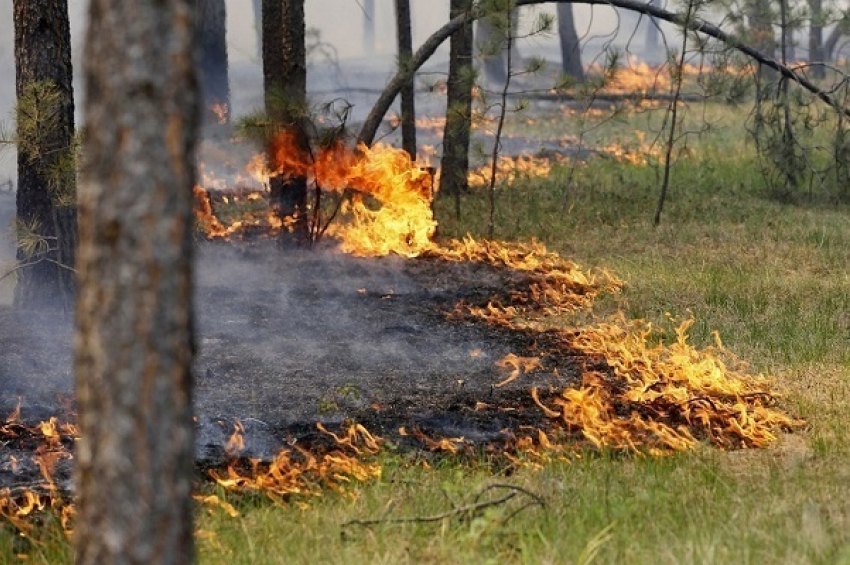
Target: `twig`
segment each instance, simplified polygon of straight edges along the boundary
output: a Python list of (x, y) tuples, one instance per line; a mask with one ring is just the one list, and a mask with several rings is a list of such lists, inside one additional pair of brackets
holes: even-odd
[[(386, 517), (371, 519), (354, 519), (343, 522), (342, 527), (354, 525), (365, 526), (383, 524), (418, 523), (426, 523), (437, 522), (456, 517), (467, 517), (475, 514), (486, 508), (497, 506), (508, 502), (521, 493), (532, 499), (510, 513), (503, 521), (503, 524), (523, 510), (532, 506), (538, 505), (545, 508), (546, 504), (542, 497), (522, 487), (499, 483), (489, 485), (478, 492), (474, 498), (474, 502), (466, 505), (455, 507), (450, 510), (436, 514), (425, 516), (395, 517)], [(497, 498), (481, 501), (482, 496), (488, 492), (498, 489), (511, 491)]]

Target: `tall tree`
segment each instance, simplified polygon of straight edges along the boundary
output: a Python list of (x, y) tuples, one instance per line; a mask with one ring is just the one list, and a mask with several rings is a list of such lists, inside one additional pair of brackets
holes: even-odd
[(198, 44), (198, 66), (203, 109), (202, 113), (204, 125), (225, 125), (229, 123), (231, 110), (227, 45), (226, 38), (226, 6), (224, 0), (195, 0), (197, 14)]
[(85, 59), (87, 139), (79, 199), (80, 220), (79, 281), (75, 366), (81, 437), (76, 449), (78, 514), (75, 536), (77, 564), (183, 564), (193, 561), (191, 485), (194, 453), (191, 411), (192, 311), (192, 190), (195, 180), (194, 156), (198, 115), (198, 100), (194, 66), (194, 14), (189, 0), (91, 0)]
[[(401, 92), (401, 113), (402, 147), (415, 161), (417, 152), (415, 114), (415, 80), (411, 79)], [(412, 46), (411, 13), (410, 0), (395, 0), (397, 38), (398, 50), (398, 64), (400, 68), (410, 65), (413, 53)]]
[(558, 30), (560, 42), (562, 69), (563, 73), (578, 82), (584, 82), (584, 72), (581, 59), (581, 51), (579, 39), (575, 25), (573, 10), (573, 5), (570, 3), (562, 3), (557, 5)]
[(14, 10), (18, 153), (17, 158), (18, 178), (17, 201), (18, 231), (18, 258), (22, 265), (15, 293), (15, 304), (22, 308), (33, 308), (48, 303), (69, 309), (73, 293), (73, 267), (76, 233), (76, 209), (74, 204), (76, 188), (73, 142), (74, 132), (74, 111), (70, 31), (67, 0), (14, 0)]
[[(451, 36), (450, 45), (449, 72), (447, 83), (447, 110), (443, 141), (443, 152), (441, 163), (440, 192), (454, 196), (456, 217), (460, 218), (460, 195), (468, 189), (469, 152), (472, 110), (472, 89), (474, 81), (474, 71), (472, 62), (474, 41), (473, 34), (473, 26), (471, 22), (462, 27)], [(471, 10), (473, 4), (472, 0), (450, 0), (450, 17), (454, 18)]]
[[(304, 0), (263, 0), (262, 10), (264, 94), (266, 112), (275, 123), (276, 128), (288, 133), (295, 145), (287, 150), (298, 152), (300, 159), (308, 160), (306, 81), (306, 31), (304, 7)], [(270, 199), (279, 218), (293, 218), (291, 237), (284, 236), (284, 241), (288, 239), (295, 243), (304, 243), (308, 238), (308, 221), (306, 208), (307, 192), (307, 180), (303, 177), (278, 175), (270, 178)], [(274, 141), (274, 134), (269, 151), (270, 162), (275, 166), (276, 152), (281, 149)]]

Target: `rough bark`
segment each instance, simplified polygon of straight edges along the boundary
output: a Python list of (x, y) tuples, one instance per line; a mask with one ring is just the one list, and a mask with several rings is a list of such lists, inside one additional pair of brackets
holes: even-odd
[[(76, 232), (76, 210), (75, 206), (76, 180), (73, 160), (74, 112), (70, 31), (67, 0), (14, 0), (14, 13), (18, 144), (17, 167), (18, 172), (17, 211), (20, 241), (18, 259), (24, 267), (19, 270), (14, 300), (17, 307), (28, 309), (46, 305), (70, 308), (74, 291), (73, 272)], [(34, 251), (26, 249), (25, 240), (40, 239)]]
[[(278, 127), (291, 133), (296, 140), (296, 147), (292, 150), (299, 151), (301, 159), (309, 160), (306, 115), (306, 32), (304, 10), (304, 0), (263, 0), (263, 69), (266, 112)], [(307, 178), (277, 175), (270, 179), (270, 199), (277, 215), (282, 218), (293, 218), (292, 233), (282, 235), (282, 242), (301, 244), (309, 240), (309, 228), (306, 208), (307, 192)], [(274, 167), (274, 151), (270, 149), (270, 159)]]
[(194, 447), (191, 412), (192, 310), (192, 190), (195, 180), (194, 152), (198, 117), (198, 100), (194, 66), (194, 23), (190, 0), (91, 0), (85, 58), (87, 140), (79, 198), (80, 222), (79, 277), (75, 366), (81, 439), (76, 448), (78, 511), (75, 539), (77, 564), (183, 564), (193, 561), (191, 485)]
[[(401, 90), (401, 113), (402, 147), (415, 161), (417, 152), (415, 114), (415, 74)], [(398, 50), (398, 65), (400, 69), (409, 64), (412, 57), (412, 40), (410, 0), (395, 0), (397, 38)]]
[(563, 74), (573, 78), (577, 82), (584, 82), (584, 71), (581, 59), (581, 50), (578, 35), (576, 31), (572, 4), (557, 4), (558, 29), (560, 44), (562, 67)]
[[(451, 37), (450, 46), (449, 71), (447, 82), (447, 108), (441, 164), (440, 189), (441, 193), (454, 196), (456, 217), (460, 218), (460, 194), (468, 190), (469, 151), (472, 113), (473, 61), (473, 27), (470, 22), (463, 26)], [(451, 0), (450, 17), (453, 18), (472, 10), (472, 0)]]
[[(739, 38), (722, 30), (715, 25), (698, 18), (685, 22), (682, 15), (652, 5), (640, 0), (515, 0), (517, 6), (527, 6), (540, 4), (569, 2), (593, 5), (606, 5), (633, 11), (651, 16), (660, 20), (682, 25), (692, 32), (705, 34), (720, 41), (764, 66), (773, 70), (807, 90), (844, 116), (850, 117), (850, 108), (845, 107), (828, 92), (820, 88), (794, 70), (746, 44)], [(431, 35), (414, 54), (410, 68), (396, 74), (387, 84), (370, 111), (358, 135), (358, 141), (370, 145), (387, 111), (409, 77), (406, 73), (414, 73), (433, 55), (443, 42), (465, 25), (486, 15), (479, 9), (474, 9), (469, 13), (455, 17)]]
[(194, 0), (197, 8), (198, 50), (198, 68), (202, 101), (202, 121), (205, 126), (225, 125), (230, 123), (230, 97), (226, 32), (226, 8), (224, 0)]

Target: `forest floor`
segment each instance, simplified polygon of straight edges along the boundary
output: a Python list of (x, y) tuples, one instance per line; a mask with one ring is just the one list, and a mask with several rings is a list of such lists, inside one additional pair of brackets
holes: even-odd
[[(623, 293), (600, 298), (593, 313), (601, 320), (617, 312), (652, 323), (660, 342), (675, 340), (676, 320), (692, 317), (691, 337), (698, 346), (711, 346), (717, 329), (725, 345), (784, 391), (782, 408), (808, 422), (806, 428), (783, 436), (769, 449), (723, 451), (702, 443), (693, 451), (660, 457), (581, 449), (569, 457), (497, 468), (475, 457), (428, 459), (391, 449), (378, 456), (380, 478), (280, 504), (256, 497), (212, 491), (235, 506), (236, 517), (209, 505), (198, 508), (198, 544), (201, 563), (363, 562), (410, 563), (510, 562), (761, 563), (850, 563), (850, 505), (846, 496), (850, 434), (845, 415), (850, 407), (850, 296), (847, 275), (850, 253), (848, 207), (805, 198), (794, 204), (777, 202), (764, 188), (737, 112), (726, 108), (712, 109), (728, 125), (702, 137), (679, 156), (661, 226), (650, 223), (658, 195), (659, 161), (644, 142), (657, 123), (634, 115), (610, 137), (627, 155), (516, 173), (497, 193), (496, 238), (517, 241), (539, 238), (562, 255), (591, 267), (609, 268), (627, 283)], [(470, 391), (487, 396), (501, 376), (493, 361), (522, 342), (490, 328), (447, 322), (442, 313), (450, 302), (477, 292), (497, 292), (502, 280), (486, 269), (398, 259), (364, 260), (330, 254), (258, 262), (258, 249), (227, 249), (215, 243), (201, 250), (199, 268), (199, 399), (207, 397), (210, 416), (246, 415), (255, 406), (254, 419), (294, 424), (316, 416), (330, 422), (365, 409), (391, 405), (387, 384), (399, 385), (399, 413), (432, 425), (435, 420), (415, 406), (457, 405)], [(462, 222), (453, 216), (453, 202), (441, 198), (436, 208), (443, 238), (486, 234), (487, 193), (476, 189), (462, 198)], [(559, 110), (512, 121), (512, 135), (574, 143), (579, 125)], [(542, 496), (546, 506), (496, 505), (476, 513), (456, 512), (480, 500), (487, 488), (506, 484)], [(55, 528), (46, 528), (25, 551), (31, 562), (69, 563), (70, 552)], [(607, 126), (586, 123), (588, 145), (603, 147)], [(22, 549), (0, 536), (0, 560)], [(291, 375), (297, 406), (280, 392)], [(580, 320), (567, 316), (550, 322), (568, 329)], [(467, 426), (462, 432), (492, 433), (492, 428)], [(292, 307), (297, 314), (292, 320), (274, 314)], [(366, 526), (350, 520), (372, 518), (378, 523)], [(337, 366), (339, 379), (329, 380), (328, 369)], [(353, 377), (370, 379), (364, 388)]]

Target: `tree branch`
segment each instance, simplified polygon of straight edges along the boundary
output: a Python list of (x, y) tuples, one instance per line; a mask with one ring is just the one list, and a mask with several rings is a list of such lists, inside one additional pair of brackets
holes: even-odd
[[(636, 12), (679, 25), (690, 31), (705, 34), (722, 42), (759, 63), (778, 72), (782, 76), (795, 82), (844, 115), (850, 118), (850, 109), (843, 106), (829, 94), (787, 66), (745, 44), (741, 40), (710, 23), (696, 18), (689, 20), (683, 15), (637, 0), (516, 0), (517, 7), (550, 3), (567, 3), (611, 6)], [(472, 11), (455, 17), (429, 37), (416, 52), (407, 66), (399, 69), (382, 92), (366, 119), (358, 136), (358, 141), (367, 145), (371, 144), (386, 113), (403, 87), (413, 79), (417, 70), (433, 55), (443, 42), (465, 25), (486, 16), (486, 11), (477, 5)]]

